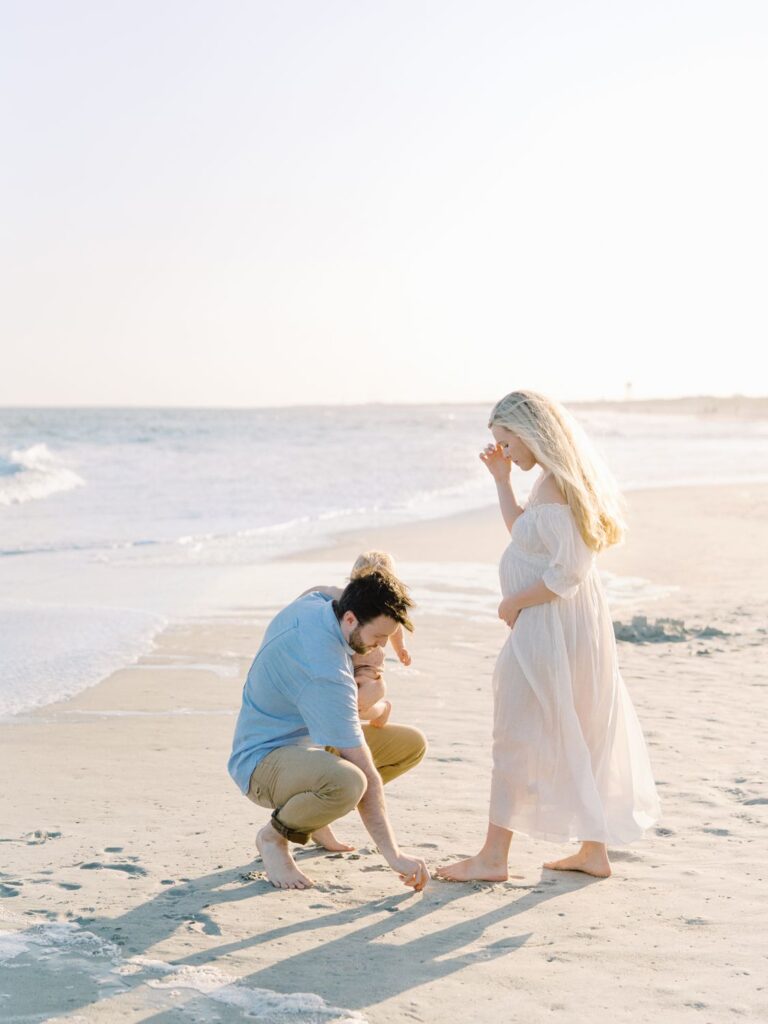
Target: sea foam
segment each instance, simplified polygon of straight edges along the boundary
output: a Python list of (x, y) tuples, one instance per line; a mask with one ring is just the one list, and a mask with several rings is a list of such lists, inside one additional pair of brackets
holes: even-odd
[(0, 648), (3, 652), (3, 677), (0, 689), (0, 718), (21, 713), (73, 695), (135, 660), (150, 648), (153, 637), (167, 623), (164, 617), (139, 610), (118, 608), (79, 606), (69, 607), (23, 604), (0, 600)]
[[(47, 985), (49, 994), (66, 980), (69, 993), (77, 990), (77, 983), (85, 981), (97, 993), (96, 1006), (122, 993), (130, 993), (132, 999), (146, 1010), (157, 1009), (159, 997), (163, 1011), (177, 1007), (176, 997), (180, 990), (190, 990), (196, 994), (195, 1010), (207, 1019), (210, 1013), (215, 1016), (215, 1004), (230, 1006), (249, 1018), (289, 1024), (367, 1024), (363, 1013), (333, 1006), (318, 995), (306, 992), (282, 993), (249, 985), (246, 981), (211, 965), (197, 966), (170, 963), (141, 955), (124, 958), (119, 946), (72, 922), (52, 922), (12, 931), (0, 929), (0, 963), (14, 970), (21, 983), (17, 990), (24, 991), (23, 976), (27, 975), (30, 992), (35, 984)], [(22, 917), (0, 912), (0, 920), (21, 924)], [(162, 990), (170, 990), (167, 1002)], [(62, 995), (62, 1008), (67, 1002)]]
[(85, 484), (84, 480), (72, 470), (65, 466), (58, 457), (51, 452), (45, 444), (39, 443), (25, 449), (11, 451), (9, 458), (0, 456), (0, 505), (8, 506), (46, 498), (55, 493), (71, 490)]

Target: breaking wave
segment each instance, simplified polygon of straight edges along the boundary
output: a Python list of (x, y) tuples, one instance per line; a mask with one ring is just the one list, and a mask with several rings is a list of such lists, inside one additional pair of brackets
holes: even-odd
[(40, 443), (23, 450), (13, 450), (8, 457), (0, 455), (0, 506), (9, 506), (46, 498), (53, 494), (82, 486), (85, 482), (80, 476), (63, 464), (57, 456), (51, 452), (45, 444)]

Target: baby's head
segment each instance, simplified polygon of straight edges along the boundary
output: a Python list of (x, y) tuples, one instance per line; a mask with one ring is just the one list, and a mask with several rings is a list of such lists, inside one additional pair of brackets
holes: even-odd
[(372, 570), (381, 570), (395, 577), (394, 562), (386, 552), (376, 551), (367, 551), (358, 556), (352, 568), (350, 575), (350, 580), (356, 579)]

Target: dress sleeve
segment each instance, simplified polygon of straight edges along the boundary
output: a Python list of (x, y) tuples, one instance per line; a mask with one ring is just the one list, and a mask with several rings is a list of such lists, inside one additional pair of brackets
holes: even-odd
[(547, 588), (562, 598), (571, 598), (576, 594), (581, 583), (586, 577), (594, 564), (595, 554), (585, 543), (576, 525), (573, 515), (567, 506), (542, 506), (536, 516), (536, 524), (541, 540), (549, 555), (549, 564), (543, 575), (543, 581)]

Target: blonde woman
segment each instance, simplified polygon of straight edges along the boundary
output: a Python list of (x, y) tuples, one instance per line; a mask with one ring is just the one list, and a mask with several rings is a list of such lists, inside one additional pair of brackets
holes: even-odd
[[(577, 853), (543, 865), (550, 869), (580, 871), (600, 878), (611, 875), (607, 846), (634, 842), (658, 819), (658, 801), (642, 731), (619, 671), (612, 622), (595, 565), (595, 554), (621, 540), (624, 531), (619, 494), (578, 426), (562, 406), (538, 393), (529, 390), (510, 393), (495, 405), (488, 424), (494, 439), (479, 456), (496, 482), (501, 512), (512, 538), (499, 563), (503, 596), (498, 613), (511, 629), (494, 671), (493, 765), (488, 833), (478, 855), (438, 869), (438, 876), (454, 881), (507, 879), (510, 846), (514, 830), (549, 841), (579, 841)], [(518, 503), (510, 482), (512, 462), (526, 472), (539, 465), (541, 471), (525, 508)]]

